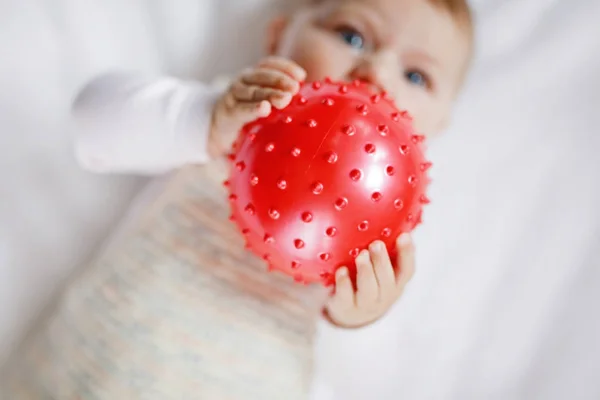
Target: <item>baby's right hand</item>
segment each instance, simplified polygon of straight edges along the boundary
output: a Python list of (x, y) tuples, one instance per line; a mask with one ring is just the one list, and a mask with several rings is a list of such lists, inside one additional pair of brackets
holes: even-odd
[(242, 73), (231, 85), (228, 90), (218, 102), (213, 112), (211, 130), (209, 140), (209, 148), (212, 156), (221, 156), (227, 152), (237, 137), (240, 129), (246, 124), (270, 114), (273, 107), (282, 109), (289, 105), (293, 97), (300, 90), (300, 84), (306, 77), (305, 70), (292, 61), (278, 57), (268, 57), (255, 67)]

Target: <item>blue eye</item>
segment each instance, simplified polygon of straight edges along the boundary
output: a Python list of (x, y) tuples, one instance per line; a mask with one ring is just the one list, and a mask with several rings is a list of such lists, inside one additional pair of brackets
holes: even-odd
[(427, 83), (427, 78), (421, 73), (417, 71), (409, 71), (404, 74), (407, 79), (411, 84), (423, 87), (427, 87), (428, 81)]
[(342, 38), (347, 44), (356, 49), (360, 50), (365, 47), (365, 42), (364, 38), (360, 33), (355, 30), (351, 28), (343, 28), (338, 31)]

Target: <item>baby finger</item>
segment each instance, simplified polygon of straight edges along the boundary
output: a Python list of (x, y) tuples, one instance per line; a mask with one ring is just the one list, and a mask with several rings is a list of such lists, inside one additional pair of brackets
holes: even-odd
[(283, 90), (295, 94), (299, 91), (300, 87), (299, 82), (283, 72), (273, 69), (259, 68), (246, 73), (241, 76), (241, 82), (248, 85), (254, 85), (264, 87), (268, 87)]

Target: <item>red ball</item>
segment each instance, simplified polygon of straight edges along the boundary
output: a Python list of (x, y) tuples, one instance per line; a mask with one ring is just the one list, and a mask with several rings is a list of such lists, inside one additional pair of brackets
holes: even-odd
[(400, 233), (409, 232), (421, 222), (422, 206), (428, 202), (425, 191), (429, 181), (426, 172), (431, 165), (425, 158), (421, 144), (423, 137), (414, 133), (409, 115), (398, 110), (386, 95), (373, 95), (365, 84), (358, 83), (335, 83), (328, 80), (303, 85), (299, 93), (285, 110), (273, 110), (270, 116), (256, 121), (244, 127), (231, 155), (232, 169), (227, 184), (233, 219), (246, 238), (248, 248), (267, 261), (271, 269), (281, 271), (294, 277), (298, 282), (332, 284), (335, 271), (339, 266), (347, 266), (353, 274), (355, 267), (354, 258), (374, 240), (383, 240), (393, 258), (395, 254), (395, 240)]

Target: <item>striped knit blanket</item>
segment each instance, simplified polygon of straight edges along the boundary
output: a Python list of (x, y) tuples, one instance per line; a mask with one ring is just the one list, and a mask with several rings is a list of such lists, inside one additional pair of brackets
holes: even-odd
[(300, 286), (279, 275), (267, 273), (264, 263), (245, 251), (240, 236), (228, 219), (229, 211), (221, 181), (224, 176), (224, 165), (185, 168), (171, 177), (152, 205), (136, 217), (134, 228), (127, 231), (69, 283), (59, 300), (15, 355), (0, 378), (0, 400), (195, 400), (305, 400), (311, 379), (313, 334), (324, 294), (320, 288)]

